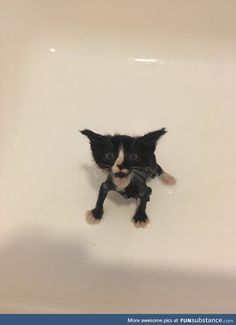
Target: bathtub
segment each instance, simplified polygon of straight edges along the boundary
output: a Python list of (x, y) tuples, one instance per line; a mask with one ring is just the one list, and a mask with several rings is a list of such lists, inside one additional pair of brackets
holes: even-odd
[[(0, 153), (0, 218), (0, 313), (236, 313), (236, 217), (235, 197), (236, 175), (236, 127), (236, 45), (236, 2), (232, 0), (125, 1), (105, 0), (49, 0), (2, 0), (0, 6), (1, 42)], [(156, 153), (159, 164), (178, 179), (174, 187), (164, 186), (158, 178), (150, 182), (153, 192), (147, 210), (151, 223), (146, 229), (136, 229), (130, 221), (137, 205), (131, 200), (125, 200), (116, 193), (109, 194), (105, 204), (105, 213), (101, 224), (91, 226), (85, 222), (85, 211), (94, 207), (99, 187), (105, 176), (94, 167), (87, 139), (77, 131), (87, 128), (100, 133), (116, 133), (137, 135), (166, 126), (168, 132), (158, 143)]]

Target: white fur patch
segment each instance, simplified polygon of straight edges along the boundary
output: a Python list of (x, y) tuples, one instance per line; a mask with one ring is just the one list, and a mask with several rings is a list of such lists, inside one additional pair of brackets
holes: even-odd
[(120, 178), (118, 177), (113, 177), (113, 182), (115, 185), (117, 190), (120, 191), (121, 191), (127, 187), (130, 183), (130, 180), (131, 178), (129, 174), (127, 177)]
[[(121, 172), (125, 174), (128, 174), (128, 169), (121, 169), (117, 166), (121, 165), (124, 161), (124, 151), (122, 145), (119, 150), (119, 153), (117, 158), (112, 168), (112, 170), (113, 174), (115, 174)], [(127, 177), (120, 178), (113, 175), (113, 182), (115, 184), (116, 188), (116, 190), (121, 191), (122, 191), (130, 184), (131, 176), (129, 175), (125, 176)]]
[(112, 168), (112, 172), (115, 173), (117, 173), (121, 171), (119, 167), (117, 166), (120, 165), (123, 163), (124, 159), (124, 151), (122, 147), (121, 147), (119, 151), (118, 157), (117, 158)]
[(145, 228), (150, 224), (150, 220), (149, 219), (145, 219), (147, 220), (143, 222), (142, 221), (134, 222), (132, 219), (132, 223), (133, 222), (135, 227), (138, 228)]
[(162, 182), (163, 183), (167, 185), (172, 185), (176, 184), (176, 179), (172, 176), (168, 174), (165, 172), (163, 172), (160, 176), (160, 178)]
[(97, 224), (102, 220), (100, 219), (96, 219), (93, 214), (91, 210), (89, 211), (87, 211), (86, 214), (86, 219), (87, 223), (92, 224)]

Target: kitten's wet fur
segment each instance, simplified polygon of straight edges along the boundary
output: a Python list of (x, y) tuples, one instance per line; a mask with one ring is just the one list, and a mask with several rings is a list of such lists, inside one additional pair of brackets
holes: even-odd
[(167, 132), (165, 128), (148, 133), (142, 136), (133, 137), (125, 135), (102, 135), (87, 129), (80, 132), (89, 138), (93, 158), (98, 167), (107, 173), (107, 178), (105, 182), (101, 184), (97, 201), (95, 208), (87, 213), (87, 221), (90, 223), (98, 223), (101, 219), (103, 215), (103, 203), (109, 191), (116, 191), (121, 194), (125, 199), (129, 198), (140, 199), (139, 205), (132, 219), (132, 220), (137, 227), (144, 227), (148, 224), (149, 220), (146, 213), (146, 205), (149, 200), (152, 192), (151, 188), (147, 186), (146, 181), (159, 175), (163, 183), (170, 185), (175, 184), (175, 179), (171, 176), (164, 172), (162, 168), (157, 164), (156, 159), (155, 152), (157, 141)]

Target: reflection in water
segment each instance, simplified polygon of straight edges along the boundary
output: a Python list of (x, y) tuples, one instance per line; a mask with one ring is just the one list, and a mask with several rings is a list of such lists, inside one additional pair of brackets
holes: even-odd
[(155, 58), (134, 58), (133, 60), (137, 62), (153, 63), (157, 63), (162, 64), (165, 62), (163, 60)]

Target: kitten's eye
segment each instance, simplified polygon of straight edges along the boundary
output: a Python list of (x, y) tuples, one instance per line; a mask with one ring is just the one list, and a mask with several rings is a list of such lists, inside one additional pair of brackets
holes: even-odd
[(110, 152), (108, 152), (105, 154), (105, 158), (108, 160), (110, 160), (114, 159), (114, 153)]
[(133, 161), (138, 159), (138, 155), (135, 153), (130, 153), (129, 155), (129, 159)]

